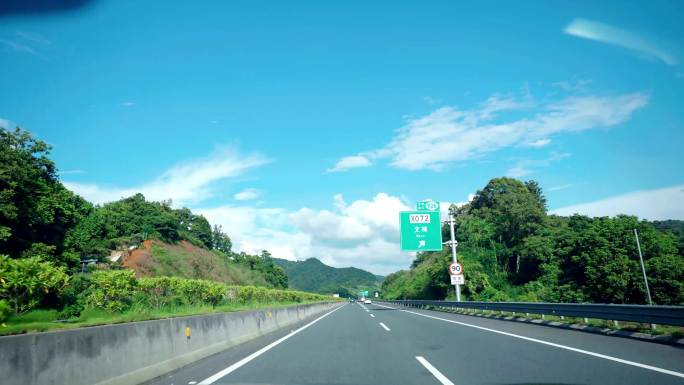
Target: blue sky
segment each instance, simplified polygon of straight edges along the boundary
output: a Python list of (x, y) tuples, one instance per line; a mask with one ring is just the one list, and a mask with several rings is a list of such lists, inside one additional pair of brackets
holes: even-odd
[(446, 202), (463, 202), (491, 178), (505, 175), (540, 181), (553, 212), (611, 216), (621, 211), (651, 219), (684, 218), (684, 151), (684, 73), (682, 49), (684, 5), (680, 2), (358, 2), (208, 2), (169, 6), (167, 2), (94, 1), (49, 12), (0, 7), (0, 126), (20, 125), (54, 146), (53, 156), (68, 187), (99, 204), (140, 190), (152, 199), (168, 199), (204, 213), (212, 222), (222, 224), (240, 250), (253, 251), (265, 248), (284, 258), (318, 257), (335, 266), (355, 265), (383, 274), (408, 266), (413, 256), (398, 251), (397, 212), (426, 197)]

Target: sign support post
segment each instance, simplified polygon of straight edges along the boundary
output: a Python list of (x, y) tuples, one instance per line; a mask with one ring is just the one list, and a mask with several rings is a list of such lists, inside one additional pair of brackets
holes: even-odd
[[(454, 226), (455, 222), (453, 214), (449, 214), (449, 219), (451, 239), (452, 258), (454, 263), (457, 263), (457, 250), (456, 252), (457, 243), (455, 239), (455, 233)], [(457, 282), (454, 286), (455, 286), (456, 296), (457, 302), (461, 302), (460, 290), (460, 286)]]

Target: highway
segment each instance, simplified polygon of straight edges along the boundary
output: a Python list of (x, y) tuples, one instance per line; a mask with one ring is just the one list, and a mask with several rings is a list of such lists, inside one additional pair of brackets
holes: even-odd
[(241, 384), (315, 384), (374, 385), (431, 384), (435, 385), (500, 384), (684, 384), (684, 349), (666, 345), (522, 323), (406, 308), (396, 308), (380, 304), (364, 305), (357, 303), (349, 303), (299, 325), (260, 338), (199, 361), (148, 383), (148, 385)]

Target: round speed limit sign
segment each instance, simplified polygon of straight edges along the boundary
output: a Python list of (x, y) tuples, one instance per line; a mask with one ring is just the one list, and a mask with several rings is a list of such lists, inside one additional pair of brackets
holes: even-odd
[(449, 267), (449, 273), (452, 275), (460, 275), (463, 273), (463, 269), (461, 264), (456, 262), (452, 263), (451, 263)]

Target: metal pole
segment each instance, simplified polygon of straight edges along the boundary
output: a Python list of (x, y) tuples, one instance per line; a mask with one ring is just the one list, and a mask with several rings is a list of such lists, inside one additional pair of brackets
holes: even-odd
[[(449, 219), (451, 238), (452, 258), (454, 263), (457, 263), (457, 255), (456, 248), (457, 242), (456, 244), (455, 236), (454, 223), (455, 223), (453, 214), (449, 214)], [(458, 303), (461, 301), (460, 294), (460, 285), (455, 283), (456, 298)]]
[(639, 256), (640, 262), (641, 267), (645, 284), (646, 291), (649, 305), (653, 305), (649, 287), (644, 264), (638, 236), (637, 230), (635, 227), (634, 232), (638, 249)]

